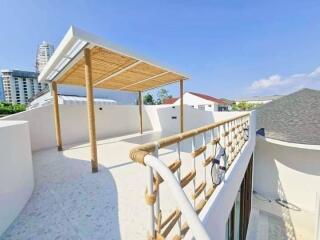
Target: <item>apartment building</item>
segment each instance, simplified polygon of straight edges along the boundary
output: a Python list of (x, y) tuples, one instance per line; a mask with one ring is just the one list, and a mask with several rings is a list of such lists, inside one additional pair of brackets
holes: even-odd
[(11, 103), (15, 103), (26, 104), (28, 101), (28, 99), (44, 89), (48, 85), (45, 83), (38, 83), (37, 78), (37, 73), (28, 71), (14, 70), (1, 70), (1, 76), (3, 85), (4, 101)]

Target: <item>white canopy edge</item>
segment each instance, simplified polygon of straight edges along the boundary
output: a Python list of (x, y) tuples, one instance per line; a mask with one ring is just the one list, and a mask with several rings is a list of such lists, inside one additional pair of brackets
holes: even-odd
[(101, 38), (95, 35), (86, 32), (78, 28), (71, 26), (57, 48), (52, 56), (40, 74), (38, 78), (38, 82), (48, 82), (53, 81), (57, 79), (78, 61), (83, 55), (83, 51), (82, 51), (84, 47), (92, 48), (96, 46), (104, 48), (108, 50), (146, 63), (164, 70), (170, 72), (183, 76), (187, 79), (188, 77), (185, 75), (161, 66), (152, 62), (151, 61), (128, 52), (107, 42)]

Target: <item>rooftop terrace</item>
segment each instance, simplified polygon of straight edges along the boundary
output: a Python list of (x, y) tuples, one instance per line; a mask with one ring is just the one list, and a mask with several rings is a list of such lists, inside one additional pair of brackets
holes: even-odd
[[(99, 172), (91, 174), (90, 145), (86, 143), (64, 145), (64, 151), (57, 151), (55, 147), (33, 152), (33, 164), (35, 180), (35, 186), (31, 197), (20, 214), (2, 236), (0, 240), (9, 239), (145, 239), (148, 235), (148, 224), (150, 217), (149, 206), (145, 204), (144, 197), (146, 185), (147, 173), (145, 166), (133, 162), (129, 157), (129, 150), (145, 143), (149, 143), (157, 141), (161, 138), (172, 135), (172, 131), (159, 131), (151, 130), (141, 134), (124, 134), (118, 137), (107, 138), (97, 141), (97, 147), (99, 159)], [(171, 212), (180, 207), (178, 202), (176, 202), (171, 189), (164, 182), (161, 186), (161, 207), (163, 216), (168, 216)], [(181, 176), (186, 175), (193, 167), (194, 162), (190, 154), (192, 147), (192, 138), (187, 138), (181, 142), (181, 157), (183, 161), (181, 168)], [(159, 149), (159, 158), (168, 165), (177, 159), (176, 144)], [(201, 159), (196, 165), (197, 175), (196, 180), (201, 181), (203, 168)], [(194, 190), (194, 186), (190, 184), (183, 189), (191, 203), (192, 201), (191, 194)], [(202, 147), (202, 133), (195, 137), (195, 149)], [(175, 226), (167, 237), (172, 237), (176, 234), (178, 226)], [(213, 155), (211, 148), (207, 148), (207, 156)], [(211, 179), (207, 173), (207, 181), (211, 184)], [(219, 186), (220, 190), (213, 194), (212, 199), (223, 187)], [(182, 221), (186, 221), (183, 214)]]

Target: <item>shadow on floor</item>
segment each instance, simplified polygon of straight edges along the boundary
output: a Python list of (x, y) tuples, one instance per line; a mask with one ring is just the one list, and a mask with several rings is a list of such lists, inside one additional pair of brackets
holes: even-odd
[(23, 239), (91, 239), (120, 239), (118, 216), (118, 199), (117, 189), (113, 178), (108, 169), (100, 165), (98, 173), (92, 174), (90, 162), (64, 156), (62, 152), (57, 152), (53, 150), (44, 156), (34, 159), (35, 188), (32, 196), (19, 216), (7, 230), (0, 239), (3, 240), (12, 239), (16, 240)]
[[(153, 133), (149, 133), (134, 137), (128, 138), (121, 140), (123, 141), (136, 144), (144, 144), (146, 143), (155, 142), (162, 138), (163, 138), (177, 134), (178, 133), (170, 132), (151, 132)], [(181, 151), (186, 152), (190, 152), (192, 147), (192, 140), (193, 139), (189, 138), (184, 140), (181, 143)], [(195, 147), (197, 148), (201, 146), (202, 146), (202, 135), (200, 134), (195, 137)], [(169, 149), (173, 151), (176, 151), (177, 147), (176, 143), (171, 145), (166, 147), (166, 149)], [(206, 136), (206, 140), (208, 141), (210, 136)]]
[(124, 139), (120, 140), (122, 141), (135, 144), (143, 144), (151, 142), (154, 142), (164, 137), (166, 137), (171, 135), (173, 134), (162, 132), (149, 132), (151, 133), (147, 133), (133, 137), (131, 137)]

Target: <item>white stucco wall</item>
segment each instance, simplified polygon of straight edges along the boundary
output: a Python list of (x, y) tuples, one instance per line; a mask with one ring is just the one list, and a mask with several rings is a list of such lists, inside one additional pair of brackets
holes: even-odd
[[(150, 116), (151, 120), (158, 122), (157, 129), (162, 131), (176, 133), (180, 131), (180, 106), (161, 106), (156, 106), (152, 107), (155, 109), (154, 115)], [(190, 106), (184, 105), (184, 130), (188, 130), (212, 123), (214, 121), (212, 113), (196, 109), (195, 109)]]
[(29, 131), (28, 123), (24, 121), (0, 121), (0, 178), (0, 236), (6, 229), (21, 211), (31, 195), (34, 185), (33, 169), (31, 151)]
[[(140, 130), (139, 115), (138, 106), (132, 105), (115, 105), (111, 106), (103, 106), (101, 111), (98, 106), (95, 106), (96, 124), (96, 131), (98, 139), (117, 136), (124, 134), (139, 132)], [(6, 117), (0, 120), (24, 120), (29, 122), (31, 139), (32, 150), (35, 151), (56, 146), (55, 138), (55, 134), (53, 108), (51, 105), (39, 108), (33, 109)], [(87, 112), (86, 105), (60, 105), (60, 112), (62, 135), (62, 140), (63, 144), (67, 144), (88, 141), (88, 135)], [(152, 126), (149, 118), (144, 109), (143, 114), (143, 126), (144, 130), (151, 130)]]
[(234, 111), (232, 112), (213, 112), (213, 115), (214, 121), (220, 121), (235, 117), (241, 115), (248, 113), (249, 113), (251, 112), (241, 111)]
[(320, 192), (320, 150), (303, 149), (303, 148), (285, 146), (268, 142), (258, 136), (255, 152), (254, 183), (254, 190), (263, 195), (271, 199), (284, 198), (289, 202), (292, 203), (305, 210), (311, 211), (315, 211), (316, 203), (316, 192)]

